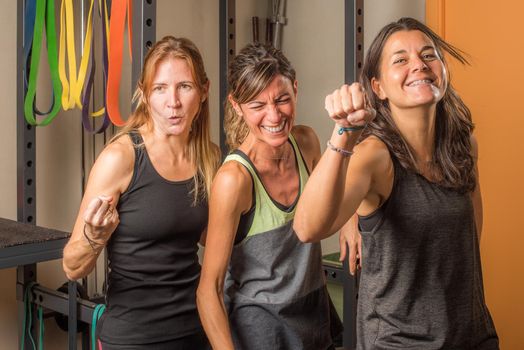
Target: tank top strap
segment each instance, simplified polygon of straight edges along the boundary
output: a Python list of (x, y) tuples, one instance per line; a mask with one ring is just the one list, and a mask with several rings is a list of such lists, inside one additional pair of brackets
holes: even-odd
[(241, 237), (249, 237), (284, 225), (292, 220), (294, 216), (297, 201), (309, 176), (305, 163), (294, 138), (291, 134), (289, 139), (294, 152), (299, 173), (299, 180), (300, 184), (297, 199), (290, 207), (284, 207), (270, 196), (262, 182), (259, 176), (256, 168), (247, 155), (238, 149), (229, 154), (223, 162), (235, 161), (243, 165), (250, 174), (253, 180), (254, 198), (253, 202), (254, 206), (251, 223), (247, 228), (247, 233), (241, 233)]
[(133, 169), (133, 174), (127, 189), (122, 193), (123, 197), (127, 196), (128, 192), (134, 189), (138, 178), (144, 171), (147, 166), (147, 162), (144, 162), (147, 155), (144, 144), (143, 138), (137, 130), (129, 131), (128, 135), (132, 142), (132, 146), (134, 150), (135, 156), (134, 164)]

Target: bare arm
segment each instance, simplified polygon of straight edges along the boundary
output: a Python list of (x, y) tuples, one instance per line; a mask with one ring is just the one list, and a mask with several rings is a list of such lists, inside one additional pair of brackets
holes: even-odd
[(476, 180), (476, 185), (475, 189), (472, 193), (472, 199), (474, 211), (475, 218), (475, 222), (478, 236), (480, 241), (482, 235), (483, 219), (483, 209), (481, 193), (479, 178), (478, 161), (478, 144), (475, 138), (472, 135), (471, 139), (472, 149), (472, 153), (475, 164), (474, 168)]
[(369, 147), (358, 147), (353, 156), (347, 157), (341, 152), (336, 152), (333, 148), (348, 151), (352, 151), (362, 131), (350, 131), (338, 132), (340, 127), (361, 126), (365, 124), (374, 117), (374, 111), (367, 106), (366, 98), (359, 84), (355, 83), (350, 86), (344, 85), (326, 97), (326, 109), (331, 117), (337, 124), (334, 129), (330, 141), (330, 145), (326, 150), (312, 174), (300, 199), (298, 204), (293, 227), (302, 241), (317, 241), (329, 236), (342, 226), (356, 210), (369, 191), (371, 184), (373, 169), (373, 161), (367, 160)]
[(339, 236), (340, 254), (340, 261), (343, 261), (345, 259), (348, 249), (349, 251), (349, 271), (351, 275), (354, 275), (358, 269), (362, 267), (362, 253), (361, 235), (358, 228), (358, 218), (357, 214), (354, 214), (345, 225), (341, 228)]
[(214, 349), (234, 349), (229, 324), (228, 318), (223, 299), (224, 280), (231, 255), (233, 245), (241, 214), (249, 209), (251, 205), (251, 191), (252, 181), (246, 170), (239, 164), (235, 162), (227, 162), (219, 171), (213, 183), (209, 203), (209, 221), (201, 277), (197, 292), (197, 304), (201, 320), (205, 331), (211, 344)]
[(63, 268), (68, 278), (72, 280), (84, 277), (91, 272), (101, 251), (118, 225), (119, 221), (118, 214), (115, 209), (121, 193), (126, 189), (132, 176), (134, 156), (132, 145), (123, 138), (107, 146), (102, 152), (96, 161), (91, 171), (88, 183), (70, 239), (64, 249), (63, 258)]

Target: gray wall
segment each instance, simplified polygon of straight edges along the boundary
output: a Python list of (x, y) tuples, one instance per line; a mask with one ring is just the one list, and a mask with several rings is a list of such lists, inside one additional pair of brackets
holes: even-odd
[[(293, 64), (297, 72), (299, 85), (298, 110), (297, 122), (314, 127), (323, 145), (333, 128), (323, 109), (325, 95), (343, 83), (343, 0), (288, 0), (287, 13), (288, 23), (283, 30), (283, 50)], [(68, 230), (72, 227), (81, 196), (82, 180), (80, 111), (75, 110), (60, 113), (52, 125), (37, 130), (37, 221), (39, 225)], [(0, 155), (0, 217), (16, 219), (16, 117), (16, 97), (16, 71), (16, 1), (0, 0), (3, 10), (0, 15), (0, 22), (3, 26), (0, 36), (4, 49), (0, 59), (0, 72), (2, 79), (0, 86), (0, 104), (2, 109), (0, 135), (3, 145)], [(218, 112), (221, 105), (218, 96), (218, 1), (202, 0), (158, 0), (157, 10), (157, 38), (167, 34), (190, 37), (201, 50), (211, 82), (211, 96), (212, 138), (218, 143)], [(382, 25), (403, 16), (410, 16), (423, 20), (425, 8), (424, 0), (365, 0), (365, 48)], [(15, 269), (0, 270), (0, 338), (1, 348), (8, 349), (17, 349), (17, 318), (15, 292)], [(242, 0), (237, 2), (237, 50), (251, 40), (251, 16), (267, 17), (268, 5), (264, 0)], [(38, 265), (39, 281), (46, 286), (56, 288), (65, 281), (60, 260)], [(47, 320), (45, 346), (49, 350), (66, 348), (66, 334), (56, 328), (53, 320)], [(130, 86), (128, 58), (124, 58), (121, 104), (123, 116), (129, 111)], [(85, 141), (86, 149), (84, 167), (88, 172), (93, 159), (100, 150), (103, 139), (87, 137)], [(43, 68), (40, 81), (39, 104), (46, 105), (51, 97), (44, 92), (50, 86)], [(330, 238), (324, 242), (324, 250), (328, 252), (337, 250), (338, 238)]]

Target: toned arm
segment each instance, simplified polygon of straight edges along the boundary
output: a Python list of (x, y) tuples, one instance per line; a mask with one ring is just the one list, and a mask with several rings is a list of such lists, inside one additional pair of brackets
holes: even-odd
[(122, 137), (104, 149), (93, 166), (72, 233), (71, 237), (64, 249), (63, 260), (63, 268), (68, 278), (74, 280), (85, 276), (90, 273), (96, 262), (98, 255), (119, 223), (118, 214), (115, 209), (121, 194), (127, 187), (132, 177), (134, 158), (134, 150), (128, 137)]
[[(317, 167), (313, 172), (299, 201), (294, 223), (294, 227), (300, 239), (305, 242), (318, 241), (331, 235), (342, 227), (356, 211), (361, 204), (367, 208), (377, 208), (380, 204), (380, 198), (388, 195), (387, 186), (392, 180), (392, 173), (388, 171), (391, 161), (386, 147), (381, 141), (370, 137), (354, 147), (354, 154), (349, 158), (328, 148), (324, 153)], [(336, 129), (333, 137), (345, 137), (349, 140), (340, 143), (345, 144), (349, 150), (351, 140), (349, 135), (335, 135)]]
[(212, 186), (209, 204), (209, 219), (202, 271), (199, 285), (197, 291), (197, 305), (202, 323), (209, 340), (214, 349), (234, 349), (230, 331), (228, 318), (223, 299), (224, 280), (231, 254), (237, 229), (241, 214), (248, 211), (251, 205), (252, 179), (242, 165), (232, 161), (224, 164), (218, 172)]

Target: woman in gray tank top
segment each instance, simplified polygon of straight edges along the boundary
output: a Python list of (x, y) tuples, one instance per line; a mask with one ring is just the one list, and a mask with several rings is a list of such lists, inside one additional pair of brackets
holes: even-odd
[[(447, 43), (422, 23), (410, 18), (403, 18), (384, 27), (369, 48), (359, 84), (345, 85), (326, 97), (326, 109), (336, 125), (325, 152), (311, 176), (297, 207), (294, 226), (301, 240), (307, 242), (320, 240), (339, 230), (354, 213), (358, 213), (361, 232), (361, 256), (364, 260), (362, 265), (357, 315), (357, 349), (429, 349), (491, 350), (498, 349), (498, 338), (484, 299), (479, 247), (482, 224), (482, 205), (478, 180), (477, 151), (470, 111), (450, 84), (444, 52), (461, 62), (466, 63), (459, 50)], [(353, 237), (347, 237), (352, 242), (359, 241)], [(349, 249), (358, 250), (357, 243)]]
[(219, 160), (218, 147), (209, 140), (209, 125), (208, 80), (200, 53), (189, 39), (167, 36), (153, 45), (147, 54), (134, 97), (136, 107), (126, 124), (104, 149), (94, 164), (71, 237), (64, 250), (63, 266), (68, 279), (78, 279), (89, 274), (102, 250), (107, 247), (109, 266), (106, 301), (107, 307), (96, 328), (102, 350), (128, 349), (186, 350), (207, 349), (208, 343), (200, 323), (196, 305), (195, 296), (200, 270), (197, 254), (199, 240), (203, 240), (207, 222), (207, 197)]
[(209, 226), (201, 278), (197, 293), (197, 304), (204, 328), (214, 349), (265, 350), (326, 350), (333, 347), (331, 332), (332, 326), (330, 304), (322, 268), (320, 243), (304, 244), (298, 240), (292, 228), (292, 224), (297, 201), (312, 169), (320, 157), (320, 148), (315, 133), (308, 127), (294, 125), (296, 106), (297, 85), (294, 69), (281, 52), (273, 47), (260, 44), (249, 44), (230, 63), (229, 74), (230, 93), (226, 109), (225, 129), (231, 152), (217, 173), (210, 196)]

